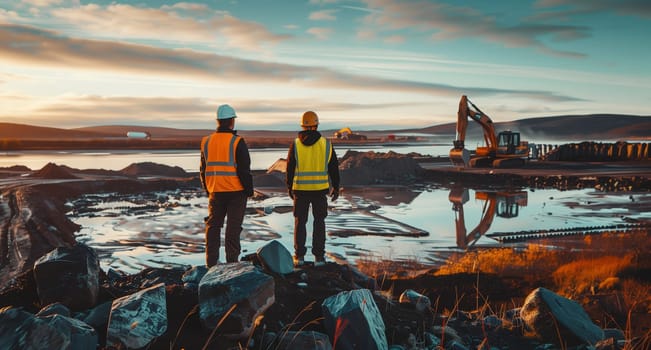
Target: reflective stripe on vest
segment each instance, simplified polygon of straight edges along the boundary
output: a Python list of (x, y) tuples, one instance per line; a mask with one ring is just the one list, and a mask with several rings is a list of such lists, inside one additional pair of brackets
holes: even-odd
[(244, 189), (238, 176), (236, 171), (237, 166), (235, 158), (236, 150), (241, 137), (231, 133), (217, 132), (203, 138), (202, 143), (202, 153), (206, 162), (205, 173), (205, 181), (208, 192), (227, 192), (240, 191)]
[(294, 153), (296, 161), (296, 169), (293, 181), (292, 189), (297, 190), (304, 190), (311, 191), (329, 189), (328, 175), (327, 168), (332, 154), (332, 150), (330, 142), (322, 136), (315, 144), (308, 146), (305, 145), (297, 138), (294, 143)]

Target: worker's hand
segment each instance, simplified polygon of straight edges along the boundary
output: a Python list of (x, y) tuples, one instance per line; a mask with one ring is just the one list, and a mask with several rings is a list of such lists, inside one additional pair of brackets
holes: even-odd
[(330, 194), (331, 198), (332, 203), (333, 202), (337, 200), (339, 196), (339, 190), (334, 188), (333, 188)]
[(294, 197), (294, 193), (292, 189), (290, 187), (288, 190), (288, 196), (291, 197), (289, 198), (293, 200), (295, 199)]

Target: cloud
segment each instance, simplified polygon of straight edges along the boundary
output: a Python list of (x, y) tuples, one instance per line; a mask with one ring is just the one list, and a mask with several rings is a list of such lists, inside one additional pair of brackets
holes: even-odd
[[(0, 110), (0, 121), (69, 128), (97, 125), (119, 124), (126, 125), (164, 125), (169, 127), (202, 129), (214, 127), (214, 111), (217, 105), (223, 102), (197, 98), (139, 97), (115, 96), (111, 97), (99, 96), (59, 96), (45, 103), (40, 102), (40, 107), (21, 111), (21, 116)], [(303, 98), (273, 99), (231, 99), (227, 101), (238, 110), (238, 128), (253, 129), (295, 129), (300, 116), (308, 106), (318, 106), (319, 114), (330, 115), (328, 125), (350, 123), (349, 116), (357, 111), (364, 110), (383, 110), (388, 108), (406, 106), (408, 102), (392, 103), (345, 103)], [(0, 95), (0, 103), (9, 103), (19, 101), (25, 105), (33, 105), (37, 98), (23, 95)]]
[(113, 4), (105, 6), (91, 4), (74, 7), (62, 8), (55, 8), (50, 11), (51, 16), (66, 23), (68, 27), (76, 28), (91, 36), (101, 38), (117, 38), (143, 40), (176, 41), (186, 43), (190, 42), (219, 45), (251, 51), (260, 51), (264, 45), (275, 44), (291, 37), (272, 33), (259, 23), (238, 19), (225, 12), (212, 10), (202, 4), (180, 3), (169, 6), (164, 6), (159, 9), (138, 7), (126, 4)]
[(392, 44), (401, 44), (405, 42), (406, 40), (403, 36), (399, 35), (392, 35), (387, 37), (383, 40), (387, 43)]
[[(558, 16), (564, 16), (568, 14), (603, 12), (616, 12), (622, 14), (636, 16), (646, 18), (651, 18), (651, 3), (647, 0), (538, 0), (535, 4), (536, 7), (543, 8), (553, 8), (557, 7), (562, 8), (554, 13)], [(567, 10), (568, 7), (572, 10)]]
[(320, 40), (327, 40), (330, 35), (331, 35), (333, 31), (331, 28), (319, 27), (312, 27), (307, 30), (308, 33), (311, 34)]
[(379, 78), (345, 73), (322, 67), (295, 65), (251, 60), (189, 50), (159, 48), (125, 43), (64, 37), (55, 32), (22, 25), (0, 25), (0, 60), (16, 65), (28, 65), (64, 69), (77, 69), (149, 76), (215, 81), (259, 82), (289, 84), (295, 84), (313, 88), (342, 89), (411, 93), (440, 96), (458, 96), (462, 92), (472, 95), (483, 94), (506, 94), (533, 97), (547, 101), (574, 101), (572, 97), (553, 94), (549, 92), (541, 91), (461, 87), (441, 84)]
[(309, 0), (309, 3), (313, 5), (318, 5), (333, 4), (338, 2), (341, 0)]
[(537, 49), (546, 54), (567, 57), (585, 57), (583, 53), (562, 51), (550, 47), (543, 43), (542, 38), (551, 37), (553, 41), (567, 41), (590, 37), (589, 28), (583, 26), (517, 23), (513, 25), (505, 25), (498, 23), (494, 16), (480, 12), (475, 8), (456, 6), (439, 2), (431, 2), (427, 3), (396, 0), (363, 0), (370, 9), (376, 10), (365, 17), (365, 23), (380, 28), (395, 30), (415, 30), (432, 33), (432, 38), (439, 40), (449, 40), (461, 38), (478, 38), (503, 45), (507, 47), (529, 47)]
[(46, 7), (60, 4), (64, 1), (62, 0), (22, 0), (23, 3), (29, 5), (39, 7)]
[(310, 20), (321, 21), (333, 21), (337, 18), (333, 15), (338, 11), (336, 10), (320, 10), (322, 11), (317, 11), (310, 13), (309, 18)]

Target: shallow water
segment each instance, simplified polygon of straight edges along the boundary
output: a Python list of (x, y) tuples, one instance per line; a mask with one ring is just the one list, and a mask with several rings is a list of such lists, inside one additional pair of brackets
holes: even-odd
[[(606, 194), (592, 190), (563, 191), (551, 190), (518, 191), (519, 204), (508, 200), (512, 194), (467, 190), (463, 207), (464, 220), (460, 229), (454, 224), (460, 213), (459, 207), (454, 211), (450, 190), (424, 186), (418, 190), (400, 189), (364, 189), (344, 191), (338, 201), (331, 205), (326, 224), (328, 233), (326, 248), (330, 258), (354, 263), (359, 259), (413, 260), (434, 265), (441, 263), (450, 252), (478, 247), (523, 245), (527, 243), (501, 243), (484, 235), (466, 238), (478, 225), (485, 234), (527, 230), (564, 229), (619, 224), (640, 220), (651, 220), (651, 213), (631, 203), (650, 203), (651, 194)], [(204, 263), (203, 235), (203, 219), (207, 213), (207, 198), (200, 192), (163, 192), (124, 197), (113, 195), (88, 195), (71, 204), (77, 209), (69, 213), (70, 219), (83, 226), (77, 238), (98, 250), (102, 268), (111, 268), (128, 273), (138, 272), (145, 267), (160, 267), (174, 265), (199, 265)], [(293, 253), (293, 217), (291, 211), (291, 200), (283, 193), (268, 192), (271, 198), (261, 201), (250, 200), (241, 235), (242, 255), (253, 253), (270, 240), (277, 240)], [(485, 214), (491, 203), (496, 203), (494, 215)], [(308, 246), (310, 242), (311, 222), (308, 222)], [(490, 225), (479, 226), (483, 216), (483, 223), (490, 221)], [(222, 247), (220, 254), (222, 262), (225, 255)], [(514, 217), (498, 216), (507, 213)]]
[[(178, 166), (189, 172), (199, 172), (200, 152), (197, 148), (197, 151), (178, 150), (143, 151), (125, 150), (93, 151), (15, 151), (0, 153), (0, 168), (16, 165), (24, 165), (33, 170), (38, 170), (50, 162), (78, 169), (98, 168), (108, 170), (120, 170), (132, 164), (146, 161), (171, 166)], [(450, 149), (450, 145), (426, 144), (421, 144), (410, 146), (394, 146), (390, 148), (381, 146), (367, 147), (361, 147), (339, 146), (335, 148), (339, 157), (343, 156), (348, 150), (386, 152), (390, 149), (400, 153), (418, 152), (424, 155), (441, 156), (447, 156)], [(287, 158), (287, 148), (268, 148), (266, 149), (250, 149), (252, 170), (265, 170), (280, 158)]]

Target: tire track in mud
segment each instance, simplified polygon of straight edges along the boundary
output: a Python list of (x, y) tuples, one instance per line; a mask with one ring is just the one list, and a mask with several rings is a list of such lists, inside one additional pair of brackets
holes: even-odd
[(4, 267), (9, 261), (9, 231), (12, 223), (16, 215), (16, 201), (15, 194), (13, 192), (0, 196), (0, 222), (3, 224), (0, 228), (0, 267)]

